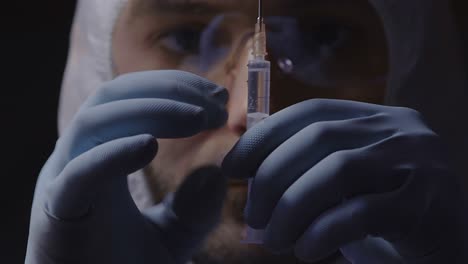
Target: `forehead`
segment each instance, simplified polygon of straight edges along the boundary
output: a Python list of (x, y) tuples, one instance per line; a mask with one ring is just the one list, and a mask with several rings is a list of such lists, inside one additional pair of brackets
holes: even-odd
[(245, 6), (253, 3), (253, 0), (133, 0), (134, 6), (143, 12), (148, 11), (152, 12), (156, 11), (161, 12), (211, 12), (220, 11), (228, 9), (232, 9), (236, 7)]
[[(166, 14), (177, 13), (199, 13), (203, 14), (216, 13), (230, 11), (240, 11), (251, 14), (256, 14), (258, 7), (258, 0), (133, 0), (133, 9), (139, 13), (162, 13)], [(266, 14), (274, 15), (283, 12), (295, 12), (327, 9), (327, 8), (352, 10), (361, 9), (369, 5), (367, 0), (268, 0), (263, 2), (264, 10)]]

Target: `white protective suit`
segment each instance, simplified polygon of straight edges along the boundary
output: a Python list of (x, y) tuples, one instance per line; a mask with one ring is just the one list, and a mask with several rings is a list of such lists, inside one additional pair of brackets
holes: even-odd
[[(383, 21), (389, 44), (390, 69), (387, 92), (387, 104), (405, 106), (418, 110), (426, 117), (431, 127), (447, 141), (457, 162), (462, 172), (468, 177), (468, 171), (464, 162), (468, 162), (468, 88), (466, 64), (463, 60), (462, 45), (449, 6), (449, 0), (416, 0), (410, 1), (388, 0), (368, 0), (373, 4)], [(70, 51), (61, 93), (59, 113), (59, 131), (63, 132), (84, 100), (99, 88), (101, 84), (113, 78), (111, 54), (112, 31), (119, 12), (128, 0), (79, 0), (72, 30)], [(130, 188), (133, 196), (140, 208), (148, 206), (151, 202), (140, 173), (130, 176)]]

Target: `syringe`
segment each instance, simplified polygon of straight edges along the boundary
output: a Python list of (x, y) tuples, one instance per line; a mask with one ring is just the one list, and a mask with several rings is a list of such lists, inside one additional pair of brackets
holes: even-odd
[[(262, 0), (259, 0), (257, 25), (255, 27), (255, 33), (253, 41), (253, 49), (252, 54), (253, 58), (248, 63), (248, 101), (247, 124), (247, 129), (249, 129), (262, 120), (269, 116), (270, 112), (270, 72), (271, 66), (270, 62), (266, 60), (266, 31), (263, 19), (263, 15)], [(261, 244), (263, 240), (263, 230), (257, 230), (247, 226), (245, 239), (241, 242), (251, 244)], [(252, 180), (249, 180), (249, 194)]]

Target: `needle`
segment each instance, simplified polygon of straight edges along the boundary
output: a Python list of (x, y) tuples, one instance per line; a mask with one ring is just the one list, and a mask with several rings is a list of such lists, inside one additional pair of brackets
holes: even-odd
[(262, 0), (259, 0), (258, 3), (258, 16), (261, 20), (263, 17), (263, 9)]

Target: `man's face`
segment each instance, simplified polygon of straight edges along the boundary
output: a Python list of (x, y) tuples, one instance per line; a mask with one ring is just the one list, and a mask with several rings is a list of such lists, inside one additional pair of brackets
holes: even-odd
[[(144, 70), (175, 69), (193, 72), (226, 87), (231, 95), (228, 105), (229, 118), (226, 125), (218, 130), (205, 132), (190, 138), (171, 140), (159, 139), (160, 148), (156, 158), (147, 169), (148, 179), (157, 202), (168, 192), (174, 191), (186, 175), (196, 167), (209, 164), (219, 164), (245, 130), (247, 102), (247, 63), (250, 55), (251, 35), (257, 16), (257, 0), (195, 0), (191, 1), (175, 0), (129, 0), (116, 22), (112, 45), (114, 70), (116, 75)], [(272, 62), (271, 95), (271, 112), (276, 112), (293, 104), (312, 98), (332, 98), (383, 103), (387, 70), (387, 50), (384, 32), (379, 19), (367, 0), (330, 0), (324, 1), (270, 0), (264, 2), (264, 13), (268, 31), (268, 59)], [(247, 197), (245, 183), (231, 181), (221, 224), (208, 241), (204, 253), (197, 257), (204, 263), (297, 263), (292, 257), (281, 258), (269, 254), (257, 247), (240, 244), (244, 227), (242, 212)]]

